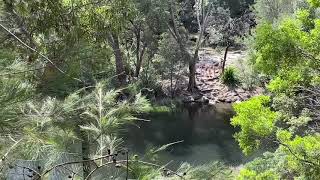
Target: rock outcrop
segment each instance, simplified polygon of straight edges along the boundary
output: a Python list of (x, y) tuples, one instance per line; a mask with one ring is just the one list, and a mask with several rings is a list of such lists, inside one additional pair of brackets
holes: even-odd
[[(250, 98), (263, 92), (263, 88), (258, 87), (253, 90), (248, 90), (241, 88), (243, 87), (237, 86), (231, 87), (226, 85), (221, 82), (220, 77), (221, 73), (220, 62), (216, 55), (211, 55), (202, 51), (200, 55), (200, 59), (196, 66), (196, 81), (198, 89), (198, 93), (190, 94), (185, 92), (184, 96), (188, 98), (183, 100), (184, 102), (195, 103), (212, 104), (221, 103), (231, 103), (244, 101)], [(231, 55), (233, 58), (231, 63), (235, 63), (236, 58), (238, 53), (239, 57), (238, 58), (242, 58), (244, 57), (243, 53), (238, 52)]]

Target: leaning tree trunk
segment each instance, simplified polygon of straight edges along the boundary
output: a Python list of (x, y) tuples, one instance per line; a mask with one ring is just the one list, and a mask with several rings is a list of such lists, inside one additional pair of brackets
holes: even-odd
[(120, 47), (119, 38), (116, 34), (112, 33), (111, 32), (108, 36), (108, 41), (111, 46), (112, 47), (115, 58), (116, 70), (116, 72), (118, 80), (118, 85), (121, 86), (125, 86), (126, 84), (126, 75), (123, 60), (123, 56)]
[(230, 46), (230, 44), (228, 44), (225, 50), (224, 57), (222, 64), (222, 68), (221, 66), (222, 70), (222, 74), (224, 74), (226, 61), (227, 60), (227, 56)]

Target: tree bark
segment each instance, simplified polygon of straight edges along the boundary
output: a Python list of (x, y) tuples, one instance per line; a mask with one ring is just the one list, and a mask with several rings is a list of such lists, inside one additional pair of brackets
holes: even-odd
[(141, 34), (140, 30), (136, 30), (135, 34), (136, 36), (136, 62), (137, 60), (136, 66), (135, 77), (138, 77), (139, 76), (139, 72), (138, 72), (140, 69), (139, 65), (140, 66), (141, 66), (140, 57), (140, 44)]
[(177, 42), (179, 44), (181, 53), (183, 53), (184, 57), (188, 58), (189, 64), (189, 77), (188, 90), (189, 92), (193, 92), (196, 87), (196, 63), (199, 59), (199, 55), (198, 55), (200, 47), (202, 43), (202, 39), (208, 22), (207, 21), (213, 6), (210, 6), (206, 13), (205, 10), (204, 2), (202, 0), (201, 9), (201, 18), (199, 14), (197, 17), (200, 32), (198, 38), (193, 56), (192, 58), (189, 52), (188, 52), (186, 47), (184, 44), (177, 25), (175, 22), (174, 8), (173, 1), (171, 0), (170, 3), (170, 9), (169, 9), (172, 22), (172, 25), (168, 24), (169, 30), (169, 31)]
[(141, 69), (143, 61), (143, 57), (146, 49), (146, 45), (144, 45), (140, 53), (139, 58), (137, 62), (136, 68), (136, 72), (135, 76), (138, 77), (139, 77), (139, 76)]
[(137, 60), (135, 73), (135, 77), (139, 77), (140, 72), (143, 60), (144, 53), (147, 46), (148, 45), (144, 44), (140, 52), (141, 40), (141, 33), (140, 29), (137, 29), (135, 34), (136, 36), (136, 60)]
[(119, 39), (118, 35), (117, 35), (113, 33), (109, 33), (108, 36), (108, 41), (111, 46), (112, 47), (115, 58), (116, 70), (116, 72), (118, 80), (118, 84), (121, 88), (121, 86), (125, 86), (127, 84), (126, 80), (126, 76), (125, 69), (123, 61), (123, 56), (120, 47)]
[[(81, 130), (79, 126), (78, 125), (75, 129), (75, 131), (79, 138), (81, 139), (80, 144), (81, 148), (81, 152), (79, 152), (81, 155), (81, 160), (85, 161), (89, 159), (90, 157), (90, 145), (89, 138), (86, 132)], [(92, 169), (91, 170), (91, 166), (90, 162), (86, 162), (82, 163), (82, 171), (83, 179), (85, 179), (90, 173)], [(79, 125), (81, 124), (83, 123), (79, 123)]]
[(190, 58), (189, 65), (189, 77), (188, 90), (189, 92), (193, 92), (195, 90), (196, 86), (196, 63), (199, 58), (198, 55), (198, 50), (196, 50), (196, 51), (193, 58)]
[(221, 66), (222, 70), (222, 74), (224, 74), (226, 61), (227, 60), (227, 56), (230, 46), (230, 44), (228, 44), (225, 50), (224, 57), (222, 64), (222, 68)]
[(171, 62), (170, 75), (170, 90), (171, 98), (172, 100), (174, 96), (173, 81), (173, 65)]

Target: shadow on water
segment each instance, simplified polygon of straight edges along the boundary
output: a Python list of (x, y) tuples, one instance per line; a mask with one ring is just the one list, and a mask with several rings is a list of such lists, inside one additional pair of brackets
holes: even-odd
[(248, 158), (243, 155), (233, 137), (235, 130), (230, 124), (230, 119), (234, 113), (230, 104), (217, 104), (219, 105), (202, 107), (196, 106), (190, 106), (179, 108), (173, 112), (157, 113), (150, 114), (144, 117), (151, 120), (151, 122), (139, 123), (140, 128), (136, 127), (129, 127), (126, 139), (127, 143), (132, 151), (139, 154), (144, 154), (147, 148), (151, 146), (159, 147), (166, 144), (183, 140), (184, 142), (172, 146), (160, 154), (161, 160), (165, 163), (171, 160), (175, 161), (173, 166), (177, 166), (183, 162), (187, 162), (194, 165), (199, 165), (215, 161), (219, 161), (223, 162), (227, 165), (233, 166), (237, 166), (247, 161)]

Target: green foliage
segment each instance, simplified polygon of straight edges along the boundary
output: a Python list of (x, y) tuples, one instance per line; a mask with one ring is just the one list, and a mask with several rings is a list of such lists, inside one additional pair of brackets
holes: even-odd
[(307, 0), (310, 5), (315, 8), (320, 7), (320, 1), (318, 0)]
[(305, 137), (296, 136), (293, 138), (291, 133), (287, 131), (280, 131), (277, 133), (277, 137), (280, 142), (280, 148), (283, 152), (287, 154), (286, 160), (288, 161), (288, 166), (290, 173), (295, 174), (297, 177), (311, 179), (316, 179), (320, 178), (320, 161), (319, 157), (320, 147), (320, 136), (319, 134), (304, 136)]
[[(278, 149), (273, 153), (265, 154), (263, 158), (257, 158), (246, 165), (244, 169), (240, 172), (239, 179), (319, 179), (319, 129), (314, 127), (313, 124), (317, 123), (319, 110), (317, 103), (310, 103), (310, 99), (317, 99), (319, 96), (317, 81), (319, 74), (319, 51), (318, 47), (319, 35), (319, 19), (315, 12), (319, 6), (319, 1), (301, 1), (302, 3), (293, 8), (301, 7), (298, 11), (294, 10), (288, 13), (292, 15), (285, 18), (276, 16), (278, 24), (273, 20), (269, 18), (269, 23), (260, 23), (257, 28), (252, 47), (253, 51), (251, 53), (255, 70), (269, 77), (270, 81), (267, 87), (273, 98), (270, 105), (274, 111), (274, 118), (279, 121), (270, 121), (266, 120), (258, 126), (266, 131), (266, 136), (271, 140), (279, 143)], [(250, 131), (246, 131), (254, 135), (255, 129), (255, 124), (251, 122)], [(244, 141), (249, 139), (251, 143), (255, 139), (250, 136), (245, 136)], [(281, 13), (282, 3), (273, 5), (280, 5), (277, 10)], [(250, 117), (240, 121), (241, 122), (249, 122)], [(240, 134), (247, 129), (242, 125)], [(259, 5), (268, 1), (258, 1)], [(257, 113), (252, 111), (253, 107), (246, 112)]]
[[(17, 159), (31, 160), (46, 169), (59, 163), (96, 157), (115, 152), (123, 145), (119, 134), (127, 124), (142, 119), (136, 118), (146, 112), (167, 112), (172, 110), (166, 107), (151, 107), (149, 101), (139, 93), (145, 87), (155, 89), (155, 95), (162, 90), (162, 84), (168, 84), (170, 78), (171, 92), (179, 88), (179, 84), (185, 76), (186, 65), (189, 47), (187, 29), (197, 31), (195, 11), (199, 13), (199, 22), (204, 21), (199, 9), (194, 9), (195, 2), (147, 0), (111, 0), (107, 1), (87, 0), (59, 0), (55, 1), (5, 0), (0, 2), (0, 22), (18, 37), (12, 37), (7, 31), (1, 31), (0, 60), (0, 169), (1, 178), (6, 179), (12, 165), (23, 162)], [(319, 119), (319, 101), (320, 37), (319, 0), (258, 0), (255, 6), (259, 24), (254, 35), (250, 53), (252, 68), (243, 76), (250, 76), (248, 84), (255, 83), (259, 77), (267, 77), (270, 81), (267, 87), (271, 96), (258, 96), (234, 106), (237, 115), (232, 119), (232, 125), (242, 129), (235, 136), (245, 154), (250, 154), (255, 150), (268, 138), (280, 143), (275, 153), (270, 153), (247, 164), (240, 174), (239, 179), (320, 179), (319, 160), (320, 140), (316, 123)], [(248, 24), (238, 25), (233, 17), (240, 17), (239, 13), (251, 0), (230, 0), (226, 1), (204, 1), (206, 4), (212, 2), (230, 7), (231, 14), (214, 5), (214, 13), (208, 18), (215, 20), (217, 24), (210, 24), (214, 38), (224, 41), (233, 42), (235, 36), (240, 36), (236, 30), (248, 29)], [(219, 162), (196, 167), (184, 163), (176, 172), (188, 179), (231, 179), (233, 175), (229, 168)], [(161, 167), (151, 164), (141, 163), (137, 157), (133, 157), (129, 170), (132, 177), (139, 179), (179, 179), (179, 177), (164, 172)], [(113, 90), (113, 79), (121, 73), (117, 71), (119, 66), (126, 75), (130, 86), (119, 90)], [(223, 83), (231, 85), (238, 82), (237, 72), (232, 68), (227, 68), (222, 77)], [(109, 166), (96, 173), (93, 178), (111, 178), (111, 174), (116, 176), (122, 173), (122, 169), (113, 172)], [(68, 173), (56, 168), (43, 178), (56, 179), (55, 174), (63, 174), (63, 178)], [(80, 163), (69, 168), (84, 173), (89, 168)], [(141, 74), (135, 78), (132, 72), (134, 67), (141, 67)], [(100, 166), (112, 159), (105, 158), (93, 162)], [(149, 154), (153, 155), (173, 144), (169, 144), (154, 150)], [(157, 163), (157, 158), (149, 158), (153, 163)], [(51, 62), (38, 53), (48, 56)], [(175, 12), (170, 17), (170, 9)], [(216, 30), (221, 30), (217, 36)], [(277, 131), (277, 138), (273, 136)]]
[(251, 90), (255, 88), (255, 87), (262, 86), (264, 82), (266, 77), (265, 76), (260, 74), (252, 65), (249, 61), (251, 59), (246, 59), (243, 61), (239, 60), (239, 64), (237, 72), (238, 72), (238, 78), (240, 82), (242, 87), (246, 89)]
[(91, 128), (100, 130), (95, 135), (104, 134), (113, 134), (112, 131), (117, 131), (118, 127), (130, 120), (134, 120), (134, 118), (131, 114), (131, 112), (142, 112), (149, 109), (149, 105), (147, 100), (139, 94), (138, 94), (132, 103), (127, 100), (121, 102), (117, 102), (117, 98), (121, 92), (112, 90), (110, 91), (106, 91), (106, 86), (102, 83), (98, 83), (94, 91), (86, 97), (84, 97), (86, 106), (88, 107), (82, 115), (86, 116), (88, 119), (92, 119)]
[[(297, 12), (297, 18), (288, 18), (281, 21), (278, 26), (263, 23), (258, 26), (256, 32), (255, 41), (253, 46), (255, 50), (252, 60), (256, 69), (259, 70), (271, 78), (271, 80), (267, 87), (275, 95), (275, 102), (274, 107), (281, 112), (281, 119), (288, 121), (293, 120), (290, 125), (299, 124), (305, 124), (310, 121), (303, 113), (306, 109), (306, 105), (297, 93), (297, 88), (302, 87), (307, 88), (307, 89), (312, 87), (318, 76), (319, 60), (317, 59), (319, 52), (313, 48), (318, 47), (319, 32), (318, 19), (311, 15), (313, 10), (308, 9), (302, 9)], [(296, 123), (300, 121), (305, 123)]]
[(281, 130), (277, 132), (277, 138), (280, 143), (280, 147), (273, 153), (268, 152), (264, 154), (262, 158), (257, 158), (251, 162), (245, 165), (245, 167), (240, 173), (238, 179), (257, 179), (261, 178), (270, 179), (287, 179), (293, 177), (297, 179), (319, 179), (319, 135), (313, 136), (309, 136), (301, 137), (297, 136), (293, 138), (293, 134), (287, 131)]
[(276, 121), (277, 113), (272, 111), (269, 106), (270, 102), (270, 97), (266, 96), (258, 96), (250, 99), (250, 100), (234, 105), (234, 109), (236, 113), (236, 116), (232, 118), (231, 123), (235, 127), (239, 126), (242, 130), (234, 135), (244, 153), (249, 154), (251, 153), (259, 147), (262, 139), (267, 137), (273, 133), (275, 129), (275, 125)]
[(87, 141), (81, 137), (80, 129), (90, 137), (89, 142), (94, 145), (92, 151), (88, 151), (94, 156), (98, 155), (101, 156), (105, 154), (110, 150), (113, 152), (120, 147), (122, 140), (117, 138), (117, 134), (125, 124), (139, 119), (132, 115), (150, 110), (149, 102), (139, 94), (136, 95), (130, 99), (118, 100), (120, 94), (121, 96), (121, 91), (107, 90), (105, 83), (98, 83), (91, 93), (85, 93), (81, 91), (71, 94), (63, 100), (48, 97), (47, 99), (39, 102), (35, 101), (31, 101), (22, 107), (24, 115), (19, 118), (18, 123), (21, 125), (19, 138), (21, 139), (14, 152), (10, 152), (6, 158), (15, 161), (14, 157), (30, 159), (39, 161), (45, 164), (44, 168), (48, 168), (60, 162), (66, 162), (68, 159), (77, 157), (72, 155), (67, 155), (68, 158), (64, 158), (66, 152), (75, 155), (81, 153), (76, 147), (80, 145), (82, 141)]
[(258, 21), (263, 22), (275, 23), (280, 19), (286, 16), (289, 16), (293, 14), (301, 5), (302, 4), (300, 0), (257, 0), (259, 1), (255, 1), (254, 8), (257, 18)]
[[(234, 179), (234, 177), (232, 171), (227, 167), (224, 164), (216, 162), (212, 162), (212, 163), (205, 164), (200, 166), (191, 166), (190, 164), (184, 163), (178, 168), (177, 173), (178, 175), (183, 176), (184, 179), (226, 179), (226, 180), (230, 179)], [(167, 171), (164, 171), (161, 167), (160, 169), (156, 169), (145, 166), (138, 165), (135, 163), (133, 163), (132, 174), (133, 172), (135, 176), (135, 178), (144, 180), (155, 179), (162, 180), (160, 179), (177, 180), (181, 179), (182, 178)]]
[[(228, 180), (229, 179), (233, 179), (233, 174), (231, 170), (223, 164), (218, 162), (212, 162), (214, 163), (207, 164), (200, 166), (195, 167), (186, 172), (187, 174), (186, 178), (189, 179), (224, 179)], [(183, 168), (183, 164), (182, 167), (180, 168)]]
[(276, 180), (281, 178), (276, 174), (274, 174), (274, 172), (270, 170), (268, 171), (266, 171), (262, 173), (257, 174), (255, 171), (252, 171), (250, 170), (245, 169), (240, 172), (240, 177), (237, 179), (242, 180)]
[(255, 158), (254, 160), (246, 164), (242, 170), (240, 172), (237, 178), (238, 179), (254, 179), (252, 180), (259, 179), (264, 179), (277, 180), (283, 178), (285, 178), (286, 168), (285, 170), (286, 164), (286, 155), (282, 152), (278, 150), (277, 151), (272, 153), (268, 152), (264, 153), (262, 157)]
[(234, 84), (238, 83), (237, 71), (236, 70), (234, 67), (227, 67), (222, 75), (222, 77), (221, 78), (223, 83), (229, 85), (236, 85)]
[(226, 9), (230, 9), (230, 10), (232, 17), (237, 17), (250, 6), (254, 3), (254, 0), (218, 0), (218, 3), (223, 7)]
[(160, 55), (159, 59), (156, 59), (155, 65), (157, 70), (160, 75), (161, 73), (164, 77), (167, 76), (176, 75), (179, 73), (179, 69), (181, 72), (181, 67), (183, 63), (186, 63), (183, 55), (181, 53), (179, 48), (179, 44), (173, 39), (173, 37), (166, 33), (162, 35), (162, 38), (159, 44), (159, 55)]
[(34, 86), (28, 80), (23, 78), (30, 78), (30, 74), (27, 73), (22, 75), (10, 76), (10, 72), (20, 71), (24, 71), (28, 66), (24, 63), (14, 59), (16, 57), (9, 53), (4, 50), (0, 52), (0, 62), (1, 60), (0, 67), (0, 124), (2, 131), (0, 134), (5, 133), (12, 128), (17, 127), (18, 116), (20, 112), (19, 106), (25, 103), (33, 95), (34, 91)]

